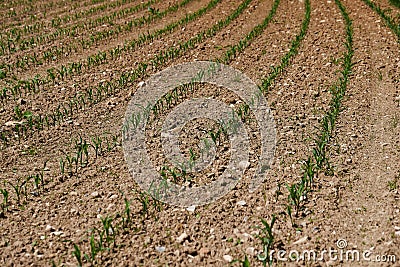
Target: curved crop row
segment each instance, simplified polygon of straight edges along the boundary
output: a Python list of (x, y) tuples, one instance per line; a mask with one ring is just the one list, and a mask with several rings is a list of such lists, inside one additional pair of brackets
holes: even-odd
[[(92, 7), (86, 10), (82, 10), (71, 14), (71, 13), (55, 17), (48, 21), (43, 21), (43, 20), (27, 25), (20, 25), (21, 22), (17, 22), (16, 24), (3, 25), (2, 30), (7, 29), (12, 38), (16, 37), (19, 33), (24, 34), (30, 34), (38, 32), (47, 27), (57, 28), (60, 26), (69, 22), (73, 22), (75, 23), (80, 19), (86, 19), (91, 16), (99, 12), (104, 12), (110, 9), (116, 8), (129, 3), (133, 2), (135, 0), (118, 0), (118, 1), (107, 3), (100, 5)], [(105, 0), (101, 0), (97, 4), (102, 2)], [(11, 27), (15, 27), (11, 29)]]
[(396, 23), (393, 18), (386, 14), (384, 9), (383, 11), (381, 8), (381, 7), (370, 0), (363, 0), (365, 4), (366, 4), (378, 14), (379, 14), (386, 24), (393, 32), (397, 37), (398, 39), (399, 44), (400, 42), (400, 24)]
[[(12, 19), (8, 23), (4, 23), (0, 28), (2, 30), (12, 27), (21, 26), (21, 25), (34, 23), (39, 19), (43, 19), (50, 18), (50, 16), (55, 16), (58, 14), (68, 13), (81, 7), (88, 7), (105, 1), (103, 0), (89, 1), (81, 1), (71, 0), (67, 1), (54, 2), (50, 1), (44, 1), (35, 6), (29, 0), (22, 12), (14, 8), (25, 4), (20, 1), (16, 2), (18, 3), (12, 4), (6, 9), (4, 13), (0, 15)], [(66, 6), (67, 4), (69, 9), (65, 9), (59, 10), (54, 12), (53, 9), (61, 8)], [(38, 10), (44, 11), (40, 18), (37, 16)], [(47, 10), (51, 10), (48, 13)], [(51, 14), (49, 17), (49, 13)]]
[[(181, 2), (169, 7), (165, 10), (161, 12), (152, 11), (149, 15), (127, 21), (124, 25), (116, 25), (113, 29), (100, 31), (92, 34), (87, 38), (78, 40), (82, 49), (86, 49), (100, 41), (108, 38), (113, 37), (125, 32), (131, 32), (133, 28), (147, 24), (164, 17), (168, 14), (176, 11), (194, 0), (184, 0)], [(39, 45), (40, 44), (48, 43), (57, 39), (62, 36), (66, 36), (75, 37), (77, 34), (77, 27), (71, 27), (73, 28), (59, 29), (52, 33), (39, 36), (34, 36), (30, 38), (21, 40), (12, 39), (0, 40), (0, 55), (9, 54), (13, 54), (19, 51), (24, 51)], [(76, 44), (63, 47), (62, 50), (71, 52), (73, 50), (77, 50)], [(146, 4), (140, 4), (137, 9), (140, 10), (144, 8)], [(47, 59), (46, 50), (43, 54), (43, 57)]]
[(135, 81), (140, 77), (144, 77), (149, 66), (156, 69), (164, 65), (171, 60), (180, 57), (186, 52), (192, 49), (198, 44), (202, 42), (206, 39), (215, 36), (221, 30), (227, 26), (244, 11), (252, 0), (246, 0), (231, 14), (225, 20), (220, 20), (210, 28), (199, 33), (187, 41), (179, 43), (178, 45), (173, 45), (164, 51), (160, 52), (150, 60), (146, 62), (140, 62), (135, 70), (122, 73), (119, 78), (104, 82), (100, 82), (97, 86), (90, 86), (83, 88), (83, 92), (79, 92), (67, 102), (59, 105), (57, 109), (46, 115), (34, 114), (30, 111), (26, 111), (20, 114), (20, 119), (24, 120), (25, 123), (14, 125), (11, 130), (3, 130), (0, 134), (0, 139), (7, 144), (10, 139), (14, 139), (16, 132), (18, 139), (30, 132), (37, 130), (41, 130), (45, 127), (54, 126), (62, 122), (67, 118), (76, 112), (100, 102), (107, 98), (112, 96), (121, 90), (126, 89), (129, 84)]
[[(121, 143), (119, 132), (118, 134), (109, 136), (109, 137), (101, 135), (92, 137), (86, 140), (81, 137), (74, 139), (73, 145), (74, 143), (73, 151), (69, 153), (64, 153), (64, 156), (59, 159), (61, 181), (76, 174), (81, 169), (89, 166), (92, 161), (96, 160), (98, 156), (106, 156), (108, 152), (112, 151), (117, 145)], [(45, 162), (43, 168), (36, 173), (28, 175), (24, 178), (17, 179), (16, 183), (14, 184), (10, 182), (5, 183), (8, 187), (1, 188), (1, 192), (7, 193), (6, 201), (2, 204), (3, 212), (6, 212), (11, 200), (9, 193), (16, 188), (14, 202), (18, 204), (22, 202), (22, 198), (25, 198), (24, 203), (30, 199), (26, 193), (29, 188), (33, 188), (37, 195), (43, 194), (49, 190), (45, 187), (48, 183), (44, 176), (44, 170), (46, 167), (47, 162)], [(261, 29), (265, 28), (274, 15), (279, 4), (280, 0), (275, 0), (272, 8), (265, 20), (261, 23), (254, 27), (252, 31), (248, 34), (235, 45), (232, 47), (236, 47), (241, 43), (245, 41), (248, 43), (261, 33)], [(224, 22), (234, 19), (247, 7), (251, 0), (247, 0), (240, 5), (236, 11), (227, 18)], [(229, 59), (232, 59), (244, 50), (242, 49)], [(208, 32), (213, 29), (217, 29), (214, 27), (208, 30)], [(221, 59), (214, 59), (217, 61), (221, 61)], [(217, 25), (224, 25), (222, 23)]]
[(301, 181), (291, 185), (286, 185), (289, 192), (287, 212), (290, 217), (292, 208), (296, 209), (296, 215), (302, 207), (307, 193), (312, 190), (315, 178), (320, 171), (324, 171), (328, 174), (331, 172), (329, 160), (327, 156), (328, 148), (335, 130), (336, 121), (342, 110), (342, 100), (346, 93), (348, 83), (352, 68), (352, 58), (354, 53), (353, 46), (353, 33), (352, 22), (345, 8), (342, 4), (340, 0), (335, 0), (345, 21), (346, 33), (346, 40), (344, 44), (346, 48), (346, 51), (343, 56), (341, 75), (331, 89), (332, 98), (330, 104), (329, 109), (320, 121), (320, 129), (318, 135), (314, 138), (315, 146), (312, 150), (312, 154), (303, 160), (303, 172)]
[[(105, 142), (101, 136), (95, 136), (88, 140), (85, 140), (81, 138), (76, 139), (74, 147), (76, 150), (71, 153), (67, 154), (59, 160), (60, 166), (60, 175), (63, 177), (70, 176), (76, 173), (80, 169), (89, 165), (89, 154), (95, 155), (95, 158), (103, 154), (104, 147), (102, 146)], [(225, 53), (224, 57), (214, 60), (219, 62), (223, 61), (227, 63), (238, 55), (257, 37), (262, 33), (274, 16), (279, 5), (280, 0), (275, 0), (272, 8), (268, 15), (263, 22), (254, 27), (249, 33), (230, 49)], [(42, 187), (41, 192), (44, 192), (44, 184), (43, 171), (35, 175), (28, 176), (24, 186), (28, 187), (28, 182), (33, 183), (31, 187), (38, 188)], [(110, 142), (106, 139), (108, 145), (106, 151), (111, 151), (119, 141), (119, 134), (112, 136), (112, 142)], [(248, 3), (246, 3), (239, 8), (243, 9)], [(93, 154), (88, 152), (93, 148)], [(231, 51), (236, 51), (233, 55)]]
[[(122, 18), (126, 16), (143, 10), (150, 7), (150, 5), (157, 3), (160, 0), (150, 0), (145, 3), (141, 3), (134, 6), (123, 9), (97, 18), (91, 19), (86, 18), (85, 20), (79, 23), (75, 23), (67, 27), (58, 27), (58, 22), (53, 19), (51, 23), (56, 29), (54, 32), (33, 36), (24, 37), (24, 35), (29, 35), (30, 33), (39, 32), (45, 27), (44, 22), (37, 24), (26, 26), (20, 29), (16, 28), (13, 28), (1, 35), (0, 40), (1, 43), (5, 43), (12, 42), (14, 47), (15, 51), (9, 49), (8, 53), (13, 53), (21, 50), (23, 51), (37, 46), (44, 43), (48, 43), (62, 37), (76, 37), (80, 32), (80, 30), (88, 30), (106, 23), (113, 25), (113, 21), (116, 19)], [(20, 47), (17, 47), (18, 43)]]
[(176, 30), (180, 26), (184, 25), (198, 18), (215, 7), (221, 0), (211, 0), (206, 7), (200, 9), (193, 13), (187, 15), (183, 18), (151, 33), (143, 34), (137, 38), (132, 40), (126, 41), (122, 47), (119, 46), (111, 48), (105, 51), (101, 51), (94, 55), (88, 56), (86, 60), (73, 62), (58, 68), (53, 68), (47, 69), (47, 75), (43, 76), (37, 75), (30, 79), (18, 81), (16, 84), (10, 87), (5, 87), (0, 90), (0, 99), (3, 104), (8, 100), (24, 94), (39, 92), (39, 87), (54, 81), (57, 79), (64, 79), (69, 76), (80, 74), (85, 70), (90, 70), (91, 68), (99, 66), (117, 58), (127, 52), (131, 52), (140, 47)]

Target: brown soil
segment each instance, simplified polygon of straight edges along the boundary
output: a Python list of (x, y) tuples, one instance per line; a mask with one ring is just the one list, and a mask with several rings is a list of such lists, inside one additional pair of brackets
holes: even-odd
[[(327, 152), (333, 173), (318, 172), (312, 192), (308, 193), (301, 211), (291, 220), (287, 213), (288, 193), (286, 186), (300, 180), (302, 176), (302, 161), (311, 155), (315, 144), (313, 140), (320, 130), (319, 121), (327, 111), (332, 97), (330, 90), (339, 78), (343, 67), (341, 58), (346, 51), (345, 20), (335, 2), (323, 0), (311, 1), (311, 20), (298, 52), (283, 73), (278, 76), (265, 95), (276, 125), (276, 147), (274, 161), (262, 186), (252, 193), (248, 193), (247, 184), (254, 173), (260, 149), (260, 136), (253, 116), (246, 122), (246, 130), (250, 135), (250, 164), (241, 182), (221, 199), (191, 211), (149, 199), (147, 210), (142, 209), (147, 197), (130, 174), (124, 156), (121, 138), (121, 130), (127, 106), (142, 81), (164, 68), (186, 62), (217, 59), (243, 38), (268, 15), (273, 5), (273, 0), (253, 0), (239, 17), (211, 38), (206, 39), (179, 57), (169, 61), (157, 68), (149, 67), (145, 76), (92, 106), (76, 111), (58, 125), (32, 131), (24, 137), (12, 136), (7, 145), (0, 143), (0, 188), (9, 191), (9, 203), (0, 205), (0, 264), (6, 266), (78, 266), (78, 260), (73, 254), (75, 244), (80, 248), (84, 266), (238, 266), (247, 256), (252, 266), (263, 266), (257, 255), (264, 249), (259, 236), (262, 218), (269, 222), (274, 214), (278, 217), (273, 229), (274, 241), (272, 249), (290, 251), (337, 249), (337, 240), (347, 240), (346, 250), (371, 251), (371, 257), (396, 255), (396, 262), (380, 262), (340, 260), (308, 261), (279, 261), (276, 257), (273, 264), (279, 266), (400, 266), (400, 55), (397, 37), (363, 1), (342, 0), (353, 23), (353, 65), (341, 111)], [(139, 62), (151, 60), (156, 54), (189, 39), (225, 18), (239, 6), (239, 1), (223, 0), (215, 8), (181, 28), (135, 50), (124, 53), (117, 59), (41, 87), (37, 94), (23, 94), (15, 99), (9, 99), (0, 106), (0, 133), (13, 130), (5, 123), (16, 120), (14, 108), (18, 104), (22, 111), (29, 110), (37, 114), (48, 114), (60, 104), (66, 103), (79, 91), (104, 81), (115, 81), (122, 73), (132, 71)], [(290, 48), (291, 42), (300, 31), (305, 11), (305, 0), (281, 0), (275, 16), (263, 33), (229, 63), (259, 84)], [(183, 8), (132, 32), (102, 42), (92, 49), (78, 52), (24, 72), (16, 71), (18, 78), (31, 78), (51, 67), (58, 67), (67, 62), (86, 60), (87, 56), (115, 47), (142, 34), (156, 30), (207, 5), (207, 0), (195, 0)], [(181, 176), (175, 183), (191, 187), (214, 182), (229, 160), (231, 147), (227, 137), (223, 135), (217, 147), (215, 162), (197, 175), (190, 174), (185, 181)], [(186, 125), (180, 136), (180, 148), (188, 159), (191, 152), (201, 154), (196, 144), (219, 125), (209, 120), (196, 120)], [(170, 107), (146, 126), (146, 142), (153, 164), (160, 170), (169, 164), (163, 154), (159, 127), (174, 107)], [(61, 174), (60, 159), (65, 163), (67, 155), (72, 155), (79, 137), (89, 141), (96, 136), (103, 138), (103, 149), (97, 156), (93, 147), (89, 148), (88, 159), (69, 175), (67, 167)], [(200, 85), (196, 92), (181, 98), (174, 105), (194, 97), (211, 97), (238, 108), (243, 102), (230, 92), (214, 86)], [(86, 253), (90, 259), (90, 237), (92, 233), (98, 242), (98, 232), (104, 229), (101, 219), (112, 217), (113, 239), (93, 260), (83, 258)], [(45, 20), (64, 14), (65, 1), (58, 1)], [(43, 172), (44, 185), (36, 189), (32, 179), (24, 185), (25, 178)], [(15, 17), (15, 21), (5, 17), (1, 23), (26, 22), (28, 14)], [(161, 1), (153, 7), (162, 10), (179, 1)], [(122, 224), (122, 218), (126, 218), (126, 200), (130, 201), (130, 221)], [(74, 12), (92, 7), (92, 1), (84, 1)], [(20, 202), (12, 186), (22, 184)], [(28, 4), (20, 0), (16, 10), (21, 13)], [(139, 17), (150, 11), (144, 10), (126, 18)], [(34, 9), (48, 1), (33, 1)], [(30, 52), (57, 44), (58, 40)], [(16, 60), (6, 55), (1, 62)], [(1, 6), (2, 15), (9, 7), (5, 4)], [(134, 6), (141, 1), (130, 1), (128, 6)], [(386, 1), (381, 0), (382, 7), (388, 7)], [(107, 15), (108, 10), (93, 16)], [(89, 36), (92, 32), (86, 31), (81, 36)]]

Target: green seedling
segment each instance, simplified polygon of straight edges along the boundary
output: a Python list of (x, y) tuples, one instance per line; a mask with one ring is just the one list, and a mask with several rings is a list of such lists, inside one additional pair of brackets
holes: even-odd
[(150, 201), (149, 196), (148, 194), (141, 191), (138, 192), (138, 197), (135, 198), (142, 204), (142, 209), (141, 214), (143, 217), (147, 215), (148, 214), (148, 210), (150, 205)]
[(287, 190), (288, 188), (289, 194), (288, 199), (291, 205), (295, 207), (296, 211), (296, 216), (298, 216), (298, 213), (300, 209), (303, 196), (304, 196), (306, 188), (305, 187), (304, 180), (301, 181), (303, 182), (293, 184), (289, 186), (289, 185), (286, 184)]
[(15, 116), (13, 117), (17, 120), (21, 120), (23, 116), (23, 113), (20, 108), (18, 104), (17, 106), (14, 107), (14, 110)]
[(18, 179), (15, 185), (10, 182), (6, 181), (14, 190), (15, 194), (16, 192), (17, 199), (17, 203), (20, 204), (20, 197), (26, 181), (22, 182), (22, 184), (18, 184), (20, 183), (20, 180)]
[(72, 254), (76, 259), (78, 263), (78, 266), (81, 267), (82, 265), (82, 257), (80, 249), (78, 245), (74, 244), (74, 252), (73, 250)]
[(125, 209), (124, 211), (125, 217), (123, 217), (123, 224), (126, 229), (131, 222), (131, 209), (130, 207), (131, 203), (125, 196), (124, 201), (125, 205)]
[(292, 227), (293, 227), (295, 226), (292, 214), (292, 206), (290, 205), (286, 205), (286, 211), (290, 219)]
[(278, 182), (276, 191), (275, 192), (275, 201), (278, 202), (278, 199), (280, 195), (284, 195), (283, 194), (281, 190), (281, 184), (282, 183)]
[(303, 172), (304, 170), (303, 177), (303, 178), (306, 182), (306, 188), (312, 188), (313, 186), (315, 173), (316, 171), (316, 166), (312, 160), (311, 156), (310, 158), (309, 156), (307, 160), (303, 162), (302, 166)]
[(231, 262), (233, 263), (238, 262), (240, 263), (242, 267), (250, 267), (250, 262), (247, 256), (248, 255), (245, 255), (245, 259), (243, 261), (241, 260), (235, 260)]
[(65, 172), (65, 163), (63, 159), (61, 158), (59, 161), (61, 175), (64, 176)]
[(98, 230), (96, 229), (92, 229), (92, 232), (89, 240), (90, 246), (90, 259), (85, 253), (85, 257), (87, 261), (91, 261), (92, 263), (95, 261), (96, 255), (100, 252), (104, 250), (102, 243), (102, 239), (101, 237), (99, 242), (95, 239), (95, 235), (94, 232)]
[(6, 188), (2, 189), (3, 188), (0, 188), (0, 192), (3, 196), (2, 208), (3, 212), (8, 210), (9, 202), (8, 204), (9, 193)]
[(273, 227), (276, 220), (276, 217), (273, 213), (271, 221), (269, 224), (266, 220), (262, 219), (261, 220), (263, 227), (256, 227), (261, 230), (261, 234), (257, 235), (257, 238), (261, 240), (263, 248), (263, 252), (257, 255), (258, 259), (262, 261), (264, 267), (268, 264), (270, 267), (272, 264), (272, 258), (270, 258), (270, 252), (274, 242), (274, 236), (272, 232)]
[(389, 191), (393, 191), (397, 190), (398, 186), (398, 184), (397, 183), (399, 178), (397, 176), (394, 180), (388, 181), (388, 185)]
[(160, 15), (160, 13), (159, 9), (156, 9), (152, 7), (149, 7), (148, 10), (152, 15)]
[(112, 241), (115, 245), (115, 240), (114, 235), (115, 237), (115, 232), (114, 228), (112, 224), (113, 220), (113, 218), (107, 215), (105, 218), (100, 217), (104, 230), (104, 232), (106, 236), (106, 241), (109, 246)]
[(219, 128), (217, 131), (211, 130), (208, 131), (208, 133), (210, 136), (215, 145), (217, 145), (217, 141), (221, 140), (220, 139), (221, 130), (220, 132)]

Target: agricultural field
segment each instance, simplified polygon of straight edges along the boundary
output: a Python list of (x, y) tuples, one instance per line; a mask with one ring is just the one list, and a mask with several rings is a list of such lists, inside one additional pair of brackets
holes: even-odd
[[(113, 0), (0, 0), (0, 266), (400, 266), (400, 2), (395, 0)], [(179, 80), (178, 76), (205, 65), (238, 90), (234, 91), (215, 82), (202, 69), (189, 80)], [(182, 122), (175, 116), (184, 114), (198, 116), (183, 124), (173, 144), (164, 127)], [(247, 156), (236, 170), (241, 179), (229, 185), (231, 164), (242, 151)], [(216, 184), (225, 186), (223, 195), (216, 189), (205, 192), (218, 195), (209, 199), (189, 192)], [(133, 138), (140, 129), (143, 135), (136, 146), (146, 149), (147, 161), (137, 158)], [(222, 111), (227, 107), (235, 121), (220, 121), (212, 112)], [(174, 147), (186, 161), (179, 165), (167, 155)], [(183, 188), (182, 195), (169, 199), (170, 187)], [(245, 99), (252, 89), (260, 105)], [(153, 175), (161, 182), (155, 187), (145, 182)], [(134, 101), (144, 95), (149, 101), (147, 107)], [(255, 177), (262, 178), (253, 190), (248, 189)], [(162, 85), (158, 96), (151, 86), (157, 82)], [(245, 132), (246, 139), (239, 141), (232, 135)], [(199, 163), (205, 156), (212, 159), (202, 168)], [(139, 163), (152, 171), (135, 169)], [(267, 108), (257, 110), (261, 104)]]

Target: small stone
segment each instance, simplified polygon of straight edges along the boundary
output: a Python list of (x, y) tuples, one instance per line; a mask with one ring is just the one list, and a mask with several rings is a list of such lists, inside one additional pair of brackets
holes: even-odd
[(110, 199), (114, 199), (118, 198), (118, 195), (113, 194), (115, 195), (110, 196)]
[(244, 171), (245, 170), (249, 167), (250, 163), (251, 162), (246, 161), (242, 161), (240, 162), (239, 163), (239, 168)]
[(46, 231), (50, 231), (51, 232), (55, 231), (54, 227), (53, 227), (49, 225), (47, 225), (45, 229)]
[(77, 192), (73, 191), (69, 193), (71, 194), (69, 195), (73, 196), (77, 196), (79, 194)]
[(223, 258), (226, 262), (230, 262), (229, 263), (233, 261), (233, 260), (232, 256), (228, 255), (224, 255)]
[(165, 252), (166, 248), (163, 246), (157, 246), (155, 247), (156, 251), (157, 251), (161, 253)]
[(56, 236), (59, 236), (63, 234), (63, 232), (61, 231), (55, 231), (52, 233)]
[(185, 232), (183, 233), (178, 237), (176, 238), (176, 242), (181, 243), (187, 238), (188, 238), (188, 236)]
[(20, 125), (24, 122), (20, 121), (22, 122), (18, 121), (9, 121), (5, 123), (5, 126), (8, 126), (6, 127), (11, 126)]
[(99, 194), (96, 190), (95, 192), (91, 193), (91, 196), (95, 198), (99, 196)]
[(186, 210), (190, 212), (194, 212), (196, 207), (196, 206), (193, 205), (186, 208)]
[(246, 205), (246, 201), (242, 200), (240, 201), (239, 202), (238, 200), (237, 205), (241, 206), (245, 206)]
[(306, 236), (302, 238), (293, 243), (293, 245), (295, 245), (303, 243), (307, 241), (308, 240), (308, 236)]
[(318, 227), (314, 227), (312, 231), (315, 232), (319, 232), (320, 228)]
[(142, 81), (138, 83), (137, 87), (141, 88), (142, 87), (146, 84), (144, 83), (146, 82)]

